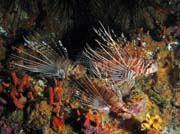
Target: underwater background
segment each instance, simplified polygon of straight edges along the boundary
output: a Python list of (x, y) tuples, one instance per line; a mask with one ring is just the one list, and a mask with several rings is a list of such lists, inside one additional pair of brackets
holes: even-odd
[(104, 0), (0, 0), (0, 134), (180, 134), (180, 24), (180, 0)]

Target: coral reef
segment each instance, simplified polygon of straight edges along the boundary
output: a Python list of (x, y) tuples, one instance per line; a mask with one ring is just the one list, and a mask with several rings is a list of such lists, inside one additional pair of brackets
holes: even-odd
[[(65, 59), (62, 66), (59, 68), (60, 72), (56, 75), (46, 75), (45, 69), (37, 72), (45, 76), (32, 75), (30, 72), (36, 69), (41, 69), (35, 63), (41, 59), (33, 57), (31, 58), (26, 55), (28, 48), (20, 46), (19, 48), (12, 47), (16, 54), (12, 58), (14, 61), (10, 63), (11, 72), (5, 77), (9, 77), (10, 81), (5, 80), (1, 75), (1, 93), (0, 104), (2, 110), (0, 114), (2, 115), (1, 124), (1, 131), (8, 133), (26, 132), (29, 133), (31, 131), (35, 132), (40, 131), (45, 134), (52, 133), (65, 133), (82, 132), (87, 134), (94, 133), (108, 133), (106, 134), (115, 133), (156, 133), (161, 134), (172, 131), (172, 126), (174, 127), (178, 126), (179, 119), (178, 115), (179, 99), (178, 101), (179, 89), (178, 83), (179, 81), (179, 76), (174, 72), (179, 70), (176, 60), (174, 57), (174, 51), (168, 49), (168, 45), (166, 45), (166, 41), (156, 42), (155, 41), (151, 42), (151, 37), (147, 34), (139, 33), (138, 37), (142, 40), (135, 40), (137, 46), (133, 47), (132, 42), (125, 41), (124, 37), (120, 38), (120, 42), (110, 41), (109, 34), (105, 35), (106, 42), (116, 44), (124, 42), (129, 45), (121, 46), (121, 48), (117, 46), (113, 48), (110, 44), (109, 51), (102, 47), (103, 51), (92, 51), (89, 47), (89, 50), (100, 57), (105, 56), (108, 63), (117, 64), (110, 61), (109, 57), (116, 61), (117, 55), (110, 49), (121, 49), (126, 52), (119, 57), (124, 59), (119, 61), (117, 65), (134, 71), (133, 75), (126, 76), (130, 81), (133, 79), (134, 83), (129, 89), (123, 83), (123, 79), (126, 79), (126, 77), (118, 78), (118, 86), (116, 86), (115, 73), (108, 70), (106, 61), (100, 64), (101, 61), (94, 60), (90, 57), (90, 53), (86, 51), (89, 55), (86, 54), (91, 60), (93, 68), (90, 69), (82, 64), (74, 64)], [(135, 62), (131, 56), (129, 60), (126, 56), (130, 55), (137, 59), (143, 57), (147, 60), (142, 64), (147, 64), (147, 68), (141, 68), (141, 66), (137, 66), (140, 61)], [(158, 70), (153, 66), (149, 66), (149, 65), (154, 57), (153, 63), (157, 62)], [(135, 130), (133, 127), (127, 127), (126, 121), (130, 120), (132, 124), (131, 126), (137, 126)], [(48, 60), (48, 56), (50, 57), (49, 62), (52, 58), (50, 56), (44, 53), (39, 53), (40, 55)], [(41, 48), (36, 49), (32, 48), (35, 46), (30, 46), (30, 49), (36, 52), (40, 52)], [(18, 70), (23, 70), (31, 65), (33, 66), (25, 72), (19, 72)], [(109, 74), (112, 78), (106, 76), (103, 72), (114, 73), (113, 75)], [(13, 105), (14, 110), (8, 111), (8, 107)], [(142, 45), (146, 43), (146, 47), (140, 47), (137, 45)], [(176, 83), (172, 83), (171, 77), (175, 79)], [(132, 61), (127, 64), (123, 60)], [(17, 68), (18, 65), (17, 72), (11, 70), (16, 68)], [(111, 57), (110, 54), (111, 52), (115, 58)], [(55, 51), (48, 49), (50, 53)], [(114, 66), (108, 65), (110, 69)], [(98, 65), (99, 69), (93, 65)], [(113, 69), (119, 71), (117, 67)], [(126, 72), (122, 68), (121, 72)], [(126, 84), (131, 84), (125, 80)], [(24, 125), (23, 122), (24, 120), (27, 120)], [(26, 60), (30, 61), (27, 65)], [(12, 127), (16, 124), (17, 128)], [(29, 41), (25, 39), (26, 44)], [(56, 65), (55, 61), (52, 65)], [(42, 66), (47, 65), (41, 63)], [(10, 101), (6, 101), (9, 97)], [(176, 117), (176, 121), (172, 119)], [(79, 124), (78, 128), (75, 124)], [(23, 56), (27, 57), (22, 59)], [(155, 49), (158, 47), (158, 51)], [(9, 113), (5, 114), (6, 111)], [(150, 74), (155, 72), (155, 74)]]
[[(175, 0), (163, 0), (153, 1), (135, 0), (131, 1), (117, 0), (113, 1), (105, 0), (76, 1), (72, 0), (66, 1), (50, 0), (25, 1), (21, 0), (7, 1), (0, 0), (0, 106), (0, 133), (5, 134), (30, 134), (34, 133), (43, 134), (73, 134), (77, 133), (88, 134), (174, 134), (179, 129), (180, 123), (180, 75), (179, 12), (179, 1)], [(86, 42), (90, 43), (86, 47), (82, 47)], [(83, 50), (82, 54), (79, 50)]]
[(28, 123), (31, 128), (34, 129), (40, 129), (46, 126), (46, 125), (49, 126), (48, 124), (50, 124), (51, 110), (52, 109), (50, 105), (47, 104), (47, 101), (41, 101), (39, 102), (34, 104), (34, 106), (30, 106), (26, 109), (28, 109), (28, 115), (27, 115), (29, 119), (28, 118)]

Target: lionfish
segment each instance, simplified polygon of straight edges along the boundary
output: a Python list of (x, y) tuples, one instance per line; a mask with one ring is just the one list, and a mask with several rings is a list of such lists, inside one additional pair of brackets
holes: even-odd
[[(84, 52), (85, 56), (89, 59), (90, 63), (91, 69), (96, 77), (106, 80), (107, 82), (108, 83), (114, 87), (114, 90), (120, 89), (121, 94), (126, 95), (131, 88), (132, 88), (135, 83), (135, 79), (137, 76), (146, 75), (156, 72), (158, 68), (157, 63), (153, 58), (147, 56), (147, 51), (146, 53), (145, 48), (147, 44), (144, 42), (139, 38), (138, 39), (131, 42), (127, 41), (123, 34), (121, 38), (119, 38), (115, 35), (113, 31), (112, 32), (108, 29), (107, 31), (104, 26), (101, 24), (102, 28), (98, 29), (94, 29), (96, 33), (100, 36), (101, 40), (102, 41), (96, 40), (100, 47), (99, 49), (95, 50), (88, 46), (87, 47)], [(117, 40), (114, 40), (113, 37), (117, 38)]]
[(11, 57), (16, 61), (11, 63), (16, 67), (19, 67), (27, 71), (37, 73), (43, 74), (44, 76), (52, 78), (53, 77), (57, 77), (61, 79), (63, 79), (67, 76), (70, 75), (71, 72), (75, 66), (68, 58), (68, 54), (66, 49), (62, 44), (60, 40), (57, 44), (55, 42), (54, 44), (57, 51), (44, 41), (40, 41), (34, 38), (30, 39), (26, 38), (24, 38), (25, 42), (24, 47), (25, 45), (26, 49), (24, 49), (13, 47), (13, 49), (17, 50), (19, 54), (12, 54)]
[[(121, 117), (126, 118), (124, 119), (130, 118), (132, 117), (132, 113), (131, 110), (128, 109), (127, 105), (123, 102), (122, 98), (123, 97), (118, 94), (115, 89), (114, 91), (112, 88), (106, 81), (101, 79), (97, 79), (97, 78), (85, 75), (82, 79), (78, 80), (77, 82), (80, 88), (76, 88), (74, 95), (81, 103), (81, 105), (83, 105), (92, 109), (97, 110), (101, 112), (108, 113), (112, 112)], [(80, 89), (81, 88), (83, 89)]]

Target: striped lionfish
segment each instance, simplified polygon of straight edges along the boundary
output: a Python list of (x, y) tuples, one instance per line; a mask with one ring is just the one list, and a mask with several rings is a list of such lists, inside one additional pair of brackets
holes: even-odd
[(60, 48), (58, 49), (59, 51), (58, 52), (56, 51), (49, 45), (46, 42), (42, 41), (42, 42), (35, 39), (34, 38), (30, 40), (31, 39), (24, 38), (25, 42), (24, 46), (26, 47), (27, 45), (27, 49), (22, 49), (14, 47), (13, 48), (17, 50), (21, 55), (12, 54), (12, 58), (15, 60), (17, 60), (17, 62), (13, 62), (12, 64), (23, 69), (31, 72), (40, 73), (46, 76), (51, 78), (53, 77), (57, 77), (61, 79), (63, 79), (67, 76), (70, 75), (71, 71), (76, 67), (72, 63), (68, 58), (68, 54), (66, 49), (59, 40), (58, 44), (54, 44), (56, 48)]
[[(128, 42), (124, 36), (120, 38), (119, 38), (115, 35), (113, 31), (111, 33), (109, 29), (107, 31), (102, 24), (100, 25), (103, 27), (98, 30), (94, 29), (95, 31), (100, 37), (102, 41), (96, 40), (100, 47), (99, 49), (95, 50), (94, 50), (88, 46), (87, 47), (84, 52), (85, 56), (90, 60), (91, 69), (95, 75), (97, 77), (105, 80), (116, 89), (118, 89), (119, 94), (126, 95), (127, 95), (128, 91), (132, 88), (135, 83), (135, 79), (137, 76), (146, 75), (156, 72), (158, 68), (157, 63), (153, 58), (147, 58), (147, 54), (145, 50), (145, 42), (142, 42), (142, 46), (138, 47), (138, 43), (142, 40), (138, 39), (131, 42)], [(117, 38), (117, 41), (113, 39), (113, 36)]]
[(132, 113), (131, 112), (126, 106), (121, 97), (119, 97), (115, 90), (113, 90), (111, 86), (104, 80), (100, 79), (96, 79), (95, 77), (91, 77), (86, 75), (84, 78), (79, 80), (78, 82), (81, 88), (82, 86), (83, 90), (76, 88), (76, 93), (75, 91), (74, 96), (78, 98), (82, 105), (86, 106), (92, 109), (97, 110), (101, 112), (108, 113), (112, 112), (122, 117), (127, 119), (132, 117)]

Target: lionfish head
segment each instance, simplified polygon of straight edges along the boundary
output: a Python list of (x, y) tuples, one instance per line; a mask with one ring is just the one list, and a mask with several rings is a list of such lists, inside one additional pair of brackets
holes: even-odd
[(151, 74), (157, 72), (158, 70), (158, 63), (157, 62), (153, 60), (149, 60), (147, 64), (147, 68), (145, 72), (145, 75)]
[(97, 98), (94, 98), (93, 100), (93, 104), (97, 109), (98, 110), (105, 113), (110, 113), (110, 107), (112, 107), (104, 103), (101, 99)]
[(63, 79), (65, 78), (65, 71), (62, 69), (58, 69), (56, 73), (54, 75), (55, 77)]

